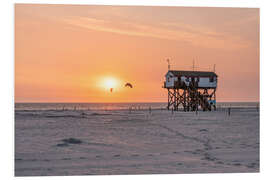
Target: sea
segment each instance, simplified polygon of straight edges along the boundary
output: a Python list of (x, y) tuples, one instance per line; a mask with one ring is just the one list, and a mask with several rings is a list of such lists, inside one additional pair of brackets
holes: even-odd
[[(134, 109), (147, 110), (150, 108), (153, 110), (158, 109), (158, 110), (162, 109), (166, 109), (167, 105), (167, 103), (163, 102), (136, 102), (132, 103), (15, 103), (15, 110), (129, 110), (133, 108)], [(224, 108), (228, 107), (235, 108), (255, 108), (259, 107), (259, 102), (217, 102), (217, 107), (220, 108)]]

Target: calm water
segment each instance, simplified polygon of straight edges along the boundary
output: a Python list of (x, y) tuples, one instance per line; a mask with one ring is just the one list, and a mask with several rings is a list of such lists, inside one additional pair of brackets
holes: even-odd
[[(149, 109), (150, 106), (152, 110), (153, 109), (162, 109), (166, 108), (167, 104), (168, 103), (15, 103), (15, 110), (63, 110), (61, 109), (70, 110), (75, 110), (73, 109), (80, 110), (126, 110), (130, 108), (139, 109)], [(218, 102), (216, 107), (227, 107), (231, 106), (232, 107), (255, 107), (259, 106), (259, 102)]]

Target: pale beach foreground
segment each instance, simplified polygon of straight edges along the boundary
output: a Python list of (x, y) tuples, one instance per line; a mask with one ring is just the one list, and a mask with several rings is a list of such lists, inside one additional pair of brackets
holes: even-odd
[(82, 110), (15, 110), (15, 176), (73, 175), (98, 175), (121, 174), (136, 174), (201, 173), (223, 173), (246, 172), (259, 172), (259, 113), (257, 108), (236, 108), (231, 110), (231, 115), (229, 116), (226, 109), (220, 109), (214, 112), (177, 112), (172, 112), (164, 110), (142, 110), (131, 111), (127, 110)]

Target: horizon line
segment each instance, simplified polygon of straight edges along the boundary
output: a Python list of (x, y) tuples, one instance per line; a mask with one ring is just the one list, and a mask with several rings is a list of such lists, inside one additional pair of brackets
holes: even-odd
[[(73, 104), (78, 103), (96, 103), (94, 104), (101, 103), (99, 104), (104, 103), (168, 103), (166, 102), (152, 102), (154, 101), (150, 102), (150, 101), (145, 102), (141, 102), (137, 101), (139, 102), (14, 102), (15, 104), (18, 103), (38, 103), (36, 104), (41, 103), (39, 104), (45, 103), (49, 103), (47, 104), (52, 103), (50, 104), (59, 103), (75, 103)], [(237, 102), (242, 103), (258, 103), (261, 101), (217, 101), (217, 103), (239, 103)]]

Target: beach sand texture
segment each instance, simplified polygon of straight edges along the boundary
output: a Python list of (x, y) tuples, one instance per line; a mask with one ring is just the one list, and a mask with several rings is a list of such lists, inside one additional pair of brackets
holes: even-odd
[(160, 174), (203, 173), (259, 172), (259, 111), (255, 108), (232, 108), (230, 117), (224, 108), (217, 111), (207, 112), (175, 112), (153, 109), (151, 113), (147, 110), (102, 110), (15, 110), (15, 176), (97, 175), (124, 174)]

